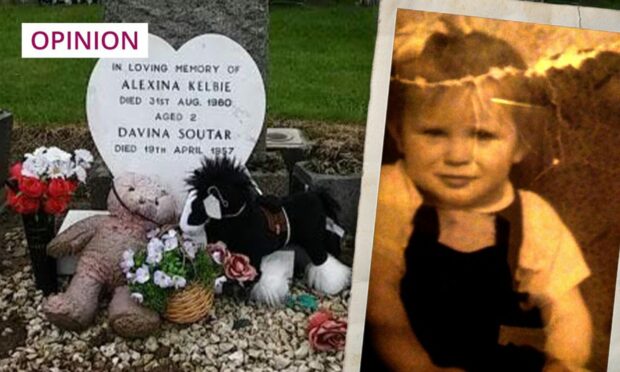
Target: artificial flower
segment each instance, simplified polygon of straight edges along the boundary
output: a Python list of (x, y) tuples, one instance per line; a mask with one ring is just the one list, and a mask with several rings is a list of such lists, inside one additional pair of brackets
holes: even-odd
[[(16, 163), (10, 168), (10, 175), (6, 188), (11, 190), (7, 198), (11, 207), (18, 213), (27, 214), (42, 212), (49, 214), (59, 214), (65, 212), (70, 202), (70, 198), (77, 188), (79, 180), (85, 176), (85, 171), (76, 175), (75, 163), (72, 159), (72, 155), (56, 147), (39, 147), (32, 152), (25, 154), (24, 161)], [(92, 154), (85, 150), (76, 150), (76, 159), (85, 167), (89, 168), (92, 161)]]
[[(164, 245), (164, 251), (167, 252), (176, 249), (178, 246), (178, 239), (176, 236), (176, 232), (173, 231), (175, 230), (172, 230), (162, 236), (162, 238)], [(173, 234), (171, 233), (174, 232)]]
[(82, 167), (78, 166), (76, 166), (72, 171), (76, 176), (79, 182), (85, 183), (86, 181), (87, 176), (86, 169)]
[(134, 277), (134, 281), (138, 283), (143, 284), (147, 282), (150, 278), (149, 270), (148, 266), (144, 265), (141, 266), (141, 267), (137, 269)]
[(143, 303), (144, 299), (143, 295), (142, 294), (137, 292), (134, 292), (130, 294), (130, 297), (134, 300), (139, 303)]
[(74, 170), (73, 163), (69, 161), (65, 162), (61, 161), (54, 161), (49, 163), (47, 173), (48, 177), (53, 179), (58, 178), (66, 178), (70, 177), (74, 175)]
[(19, 182), (22, 176), (22, 164), (21, 162), (17, 162), (10, 168), (9, 173), (10, 178), (13, 179), (17, 180)]
[(47, 190), (47, 194), (51, 197), (63, 197), (70, 196), (77, 188), (77, 184), (75, 181), (71, 181), (59, 178), (56, 178), (49, 181)]
[(60, 149), (57, 147), (53, 146), (48, 148), (43, 152), (48, 162), (53, 163), (53, 162), (60, 163), (67, 163), (71, 161), (71, 154)]
[(39, 208), (40, 204), (39, 199), (31, 198), (21, 193), (16, 193), (9, 188), (7, 188), (7, 199), (8, 203), (17, 213), (24, 214), (33, 214), (37, 212)]
[(68, 195), (63, 197), (49, 198), (44, 200), (43, 204), (45, 213), (52, 214), (60, 214), (64, 212), (68, 208), (69, 200)]
[(194, 259), (197, 252), (198, 248), (197, 244), (190, 240), (185, 240), (183, 243), (183, 249), (186, 254), (190, 259)]
[(158, 270), (154, 272), (154, 275), (153, 282), (157, 285), (162, 288), (168, 288), (173, 286), (173, 281), (171, 277), (164, 272), (159, 270)]
[(122, 256), (122, 260), (120, 264), (121, 268), (122, 269), (124, 273), (128, 273), (130, 269), (134, 267), (135, 264), (134, 259), (134, 251), (130, 249), (128, 249), (123, 252)]
[(233, 279), (239, 282), (242, 282), (254, 280), (257, 275), (256, 269), (250, 264), (250, 260), (248, 256), (241, 254), (234, 253), (229, 255), (224, 262), (224, 273), (229, 279)]
[(147, 255), (146, 262), (152, 265), (159, 263), (163, 257), (164, 243), (158, 238), (152, 238), (147, 245)]
[(151, 265), (155, 265), (160, 263), (163, 258), (163, 251), (155, 246), (149, 246), (147, 249), (147, 253), (146, 262)]
[(214, 262), (222, 266), (226, 260), (226, 259), (230, 257), (230, 253), (227, 248), (226, 244), (220, 241), (212, 244), (207, 244), (206, 250), (212, 258)]
[(179, 289), (185, 287), (187, 283), (186, 279), (180, 276), (176, 276), (176, 275), (172, 277), (172, 285), (173, 285), (175, 289)]
[(44, 175), (47, 170), (49, 162), (45, 156), (46, 147), (39, 147), (32, 153), (27, 153), (24, 160), (22, 170), (22, 175), (32, 177), (38, 178)]
[(86, 170), (91, 168), (91, 163), (92, 163), (94, 159), (92, 154), (88, 150), (82, 149), (78, 149), (74, 151), (75, 159), (76, 166), (80, 167)]
[(26, 158), (22, 164), (21, 175), (34, 178), (39, 178), (43, 176), (47, 172), (48, 168), (48, 162), (46, 158), (42, 156), (38, 157), (32, 156)]
[(328, 351), (343, 350), (345, 345), (346, 332), (347, 328), (347, 323), (346, 319), (336, 319), (331, 312), (324, 310), (319, 310), (310, 316), (308, 323), (308, 335), (310, 344), (316, 351)]
[(39, 198), (45, 193), (47, 188), (46, 184), (37, 178), (29, 177), (22, 177), (19, 183), (19, 188), (20, 192), (31, 198)]

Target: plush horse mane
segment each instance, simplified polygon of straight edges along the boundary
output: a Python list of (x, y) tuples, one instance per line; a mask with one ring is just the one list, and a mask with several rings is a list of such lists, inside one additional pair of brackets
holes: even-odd
[(206, 198), (208, 188), (212, 185), (226, 185), (239, 188), (247, 191), (248, 199), (254, 186), (249, 176), (245, 171), (244, 166), (237, 162), (236, 160), (225, 157), (218, 157), (214, 159), (205, 157), (201, 160), (201, 167), (193, 172), (191, 176), (186, 179), (186, 182), (191, 189), (196, 190), (199, 198)]

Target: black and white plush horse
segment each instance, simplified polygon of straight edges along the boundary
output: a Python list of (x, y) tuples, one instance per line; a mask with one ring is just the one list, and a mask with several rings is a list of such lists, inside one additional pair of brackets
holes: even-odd
[(206, 233), (209, 242), (223, 241), (231, 251), (248, 255), (253, 266), (259, 271), (259, 277), (252, 289), (250, 298), (273, 305), (283, 302), (289, 290), (288, 278), (283, 274), (293, 269), (264, 264), (269, 260), (265, 258), (290, 244), (300, 247), (307, 253), (311, 262), (306, 269), (306, 278), (311, 287), (327, 294), (336, 294), (350, 285), (351, 269), (335, 258), (340, 252), (341, 233), (335, 223), (338, 203), (324, 191), (309, 191), (284, 198), (262, 195), (245, 167), (228, 158), (221, 157), (214, 159), (204, 158), (201, 168), (195, 170), (187, 181), (190, 188), (190, 192), (185, 204), (180, 223), (182, 230), (194, 235)]

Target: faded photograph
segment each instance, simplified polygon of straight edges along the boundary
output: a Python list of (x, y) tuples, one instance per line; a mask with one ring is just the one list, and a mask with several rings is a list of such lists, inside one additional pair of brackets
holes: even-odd
[(620, 235), (620, 194), (620, 38), (618, 34), (399, 9), (397, 13), (383, 159), (379, 189), (362, 362), (362, 370), (423, 371), (606, 371)]

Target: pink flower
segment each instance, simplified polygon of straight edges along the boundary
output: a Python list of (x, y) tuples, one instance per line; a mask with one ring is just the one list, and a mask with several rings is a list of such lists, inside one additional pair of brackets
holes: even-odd
[(226, 276), (230, 279), (236, 280), (239, 282), (251, 281), (257, 276), (257, 272), (255, 268), (250, 264), (250, 258), (242, 254), (230, 254), (229, 252), (229, 256), (225, 259), (224, 264), (224, 272)]
[(222, 265), (231, 255), (227, 248), (226, 244), (220, 241), (213, 244), (207, 244), (206, 248), (208, 253), (217, 264)]
[(345, 346), (347, 323), (346, 318), (335, 319), (333, 315), (327, 310), (319, 310), (310, 316), (308, 323), (308, 335), (310, 344), (316, 351), (328, 351), (343, 350)]

